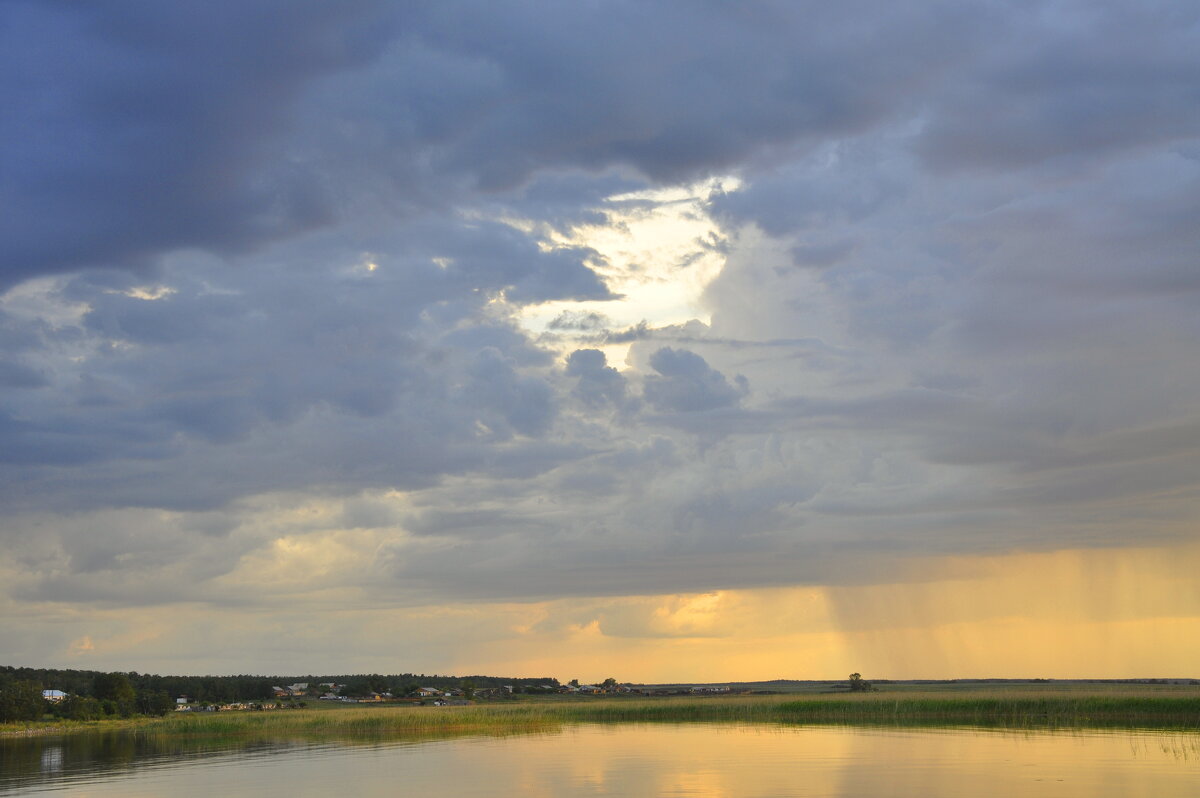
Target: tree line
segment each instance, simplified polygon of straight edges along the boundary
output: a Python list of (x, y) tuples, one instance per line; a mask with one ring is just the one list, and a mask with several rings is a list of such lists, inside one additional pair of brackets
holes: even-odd
[[(37, 719), (46, 714), (82, 720), (110, 717), (128, 717), (135, 714), (158, 715), (171, 711), (176, 697), (185, 696), (192, 702), (211, 704), (274, 699), (274, 687), (306, 682), (314, 692), (321, 683), (337, 683), (345, 695), (360, 695), (372, 692), (408, 695), (420, 687), (455, 688), (467, 690), (508, 685), (520, 692), (537, 690), (541, 685), (558, 685), (555, 678), (509, 678), (477, 675), (464, 677), (405, 673), (388, 675), (376, 674), (276, 676), (235, 675), (231, 676), (164, 676), (138, 673), (0, 666), (0, 722)], [(47, 702), (42, 697), (43, 689), (56, 689), (67, 693), (67, 698), (60, 702)]]
[(363, 695), (369, 693), (390, 693), (397, 696), (411, 695), (420, 687), (431, 687), (443, 689), (457, 688), (466, 691), (482, 688), (510, 686), (517, 692), (537, 691), (542, 685), (558, 686), (558, 680), (552, 677), (516, 678), (478, 675), (460, 676), (404, 673), (387, 675), (379, 674), (364, 674), (321, 676), (283, 677), (286, 681), (274, 683), (284, 685), (307, 682), (312, 686), (322, 683), (333, 682), (340, 686), (342, 695)]

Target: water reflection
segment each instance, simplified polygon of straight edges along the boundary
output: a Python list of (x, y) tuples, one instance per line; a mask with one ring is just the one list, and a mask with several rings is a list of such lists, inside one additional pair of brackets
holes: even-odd
[(739, 798), (751, 796), (1034, 796), (1194, 796), (1200, 783), (1200, 736), (1180, 733), (1002, 732), (972, 730), (891, 730), (862, 728), (705, 725), (571, 726), (557, 732), (495, 738), (472, 737), (420, 742), (375, 740), (324, 742), (211, 741), (141, 736), (130, 733), (0, 741), (0, 796), (51, 790), (66, 796), (283, 796), (301, 798), (336, 793), (359, 796), (442, 793), (460, 796), (691, 796), (695, 798)]
[(0, 794), (26, 790), (35, 785), (57, 785), (79, 779), (93, 780), (113, 777), (139, 769), (149, 769), (198, 761), (207, 757), (228, 756), (232, 751), (246, 754), (275, 752), (280, 747), (260, 742), (231, 743), (228, 739), (219, 742), (161, 738), (125, 732), (79, 734), (56, 737), (11, 738), (0, 741)]

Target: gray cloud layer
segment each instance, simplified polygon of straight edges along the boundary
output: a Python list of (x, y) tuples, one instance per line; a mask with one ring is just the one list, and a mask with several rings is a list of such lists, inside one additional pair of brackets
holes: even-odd
[[(1156, 542), (1194, 534), (1193, 496), (1200, 485), (1200, 245), (1194, 227), (1200, 212), (1200, 14), (1177, 4), (853, 4), (245, 3), (128, 2), (9, 2), (0, 12), (0, 211), (0, 495), (7, 562), (22, 600), (146, 602), (220, 599), (215, 583), (277, 537), (353, 529), (373, 566), (349, 582), (397, 601), (629, 593), (877, 577), (865, 559), (931, 553)], [(531, 303), (612, 299), (596, 250), (544, 247), (546, 232), (602, 220), (606, 196), (724, 173), (742, 184), (710, 202), (729, 260), (706, 296), (713, 323), (614, 331), (595, 310), (565, 312), (550, 328), (581, 343), (565, 358), (544, 348), (515, 321), (514, 310)], [(344, 508), (322, 527), (262, 530), (247, 507), (304, 496)], [(593, 344), (632, 341), (629, 370), (618, 371)]]

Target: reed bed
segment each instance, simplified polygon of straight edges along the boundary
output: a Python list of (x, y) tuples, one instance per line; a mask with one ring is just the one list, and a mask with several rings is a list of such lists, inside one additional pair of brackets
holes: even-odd
[(526, 702), (460, 707), (414, 707), (408, 706), (204, 714), (171, 716), (138, 727), (139, 735), (244, 737), (274, 739), (434, 738), (467, 735), (501, 735), (549, 732), (577, 723), (757, 723), (794, 725), (825, 724), (908, 726), (950, 726), (1033, 729), (1042, 728), (1200, 730), (1200, 695), (1171, 696), (1137, 695), (933, 695), (880, 693), (863, 695), (755, 696)]
[(778, 706), (782, 719), (799, 723), (883, 723), (897, 725), (950, 725), (1019, 728), (1138, 728), (1200, 730), (1200, 696), (1075, 695), (1049, 694), (1040, 696), (867, 696), (855, 699), (791, 701)]
[(143, 717), (96, 720), (87, 721), (60, 719), (52, 721), (19, 721), (0, 723), (0, 739), (74, 734), (86, 732), (104, 732), (136, 729), (156, 722), (152, 719)]

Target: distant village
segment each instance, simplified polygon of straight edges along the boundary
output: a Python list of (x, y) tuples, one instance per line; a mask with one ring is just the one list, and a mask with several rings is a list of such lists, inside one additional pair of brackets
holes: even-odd
[(459, 676), (405, 673), (273, 677), (250, 675), (206, 676), (165, 676), (133, 672), (109, 672), (0, 666), (0, 722), (48, 716), (73, 720), (87, 720), (138, 715), (161, 715), (176, 712), (253, 711), (300, 709), (325, 704), (381, 704), (443, 706), (555, 696), (603, 697), (719, 694), (746, 691), (745, 685), (636, 685), (611, 678), (592, 684), (573, 679), (564, 685), (552, 677), (505, 677), (482, 675)]
[[(310, 683), (304, 682), (271, 687), (276, 701), (240, 701), (220, 703), (194, 702), (184, 695), (176, 698), (175, 711), (224, 711), (284, 709), (303, 706), (308, 699), (353, 704), (371, 704), (394, 703), (436, 706), (468, 705), (474, 702), (502, 699), (518, 693), (576, 695), (634, 695), (649, 696), (723, 694), (732, 692), (728, 685), (706, 685), (687, 687), (649, 687), (618, 683), (611, 679), (598, 685), (571, 683), (564, 685), (553, 683), (534, 685), (506, 685), (482, 687), (419, 687), (404, 695), (395, 695), (389, 692), (346, 693), (347, 686), (333, 682)], [(48, 694), (62, 691), (43, 691)]]

